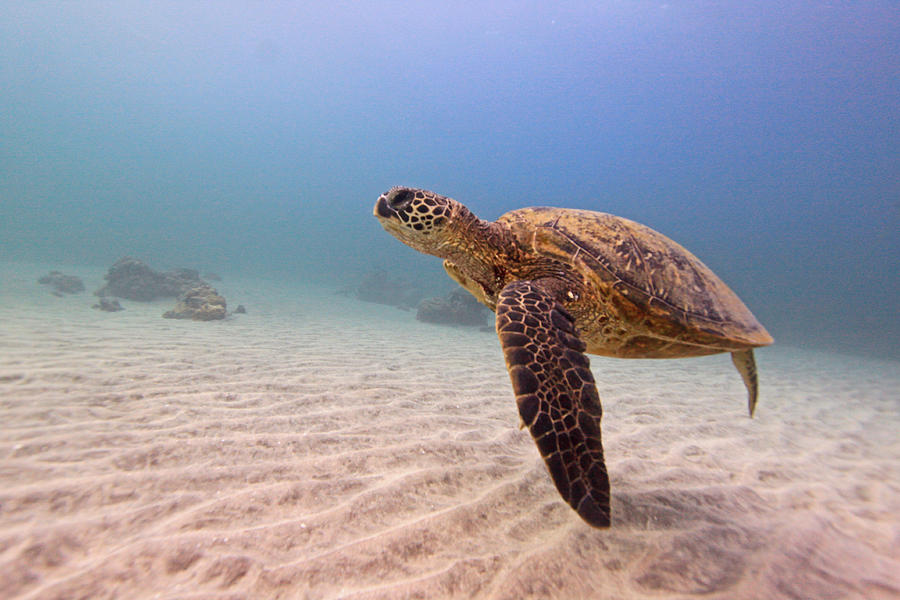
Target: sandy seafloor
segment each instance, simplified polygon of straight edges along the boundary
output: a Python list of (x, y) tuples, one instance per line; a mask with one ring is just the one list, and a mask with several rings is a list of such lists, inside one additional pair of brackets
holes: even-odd
[(527, 431), (519, 431), (517, 412), (497, 340), (491, 333), (421, 324), (409, 312), (365, 303), (299, 281), (229, 280), (216, 284), (232, 306), (242, 302), (250, 312), (211, 324), (161, 319), (173, 302), (122, 302), (126, 311), (108, 314), (90, 308), (103, 270), (61, 268), (85, 278), (86, 293), (57, 299), (35, 281), (55, 265), (0, 264), (0, 598), (147, 598), (670, 598), (763, 599), (900, 598), (900, 363), (777, 346), (758, 352), (762, 395), (756, 419), (748, 419), (743, 386), (726, 355), (674, 361), (591, 359), (604, 407), (604, 441), (613, 490), (613, 528), (590, 529), (560, 500)]

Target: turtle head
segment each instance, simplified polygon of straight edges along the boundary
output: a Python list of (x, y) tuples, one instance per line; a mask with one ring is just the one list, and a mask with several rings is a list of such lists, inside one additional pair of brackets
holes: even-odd
[(462, 204), (452, 199), (425, 190), (403, 187), (394, 187), (379, 197), (374, 208), (374, 215), (388, 232), (404, 243), (422, 252), (446, 258), (447, 250), (455, 245), (459, 238), (460, 225), (464, 226), (477, 218)]

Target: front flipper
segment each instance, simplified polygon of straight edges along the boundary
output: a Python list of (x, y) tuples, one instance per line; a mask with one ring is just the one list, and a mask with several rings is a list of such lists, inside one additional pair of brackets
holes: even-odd
[(610, 523), (610, 505), (609, 482), (604, 460), (599, 422), (602, 412), (596, 387), (587, 359), (583, 353), (586, 346), (577, 336), (572, 317), (551, 295), (534, 282), (520, 281), (507, 285), (499, 295), (496, 312), (496, 328), (503, 350), (522, 421), (528, 426), (558, 490), (567, 503), (589, 524), (596, 527), (608, 527)]

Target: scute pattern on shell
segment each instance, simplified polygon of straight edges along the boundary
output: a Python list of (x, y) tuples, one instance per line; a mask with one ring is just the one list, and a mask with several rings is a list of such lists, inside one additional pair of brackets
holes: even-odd
[(646, 226), (614, 215), (586, 210), (535, 207), (511, 211), (497, 220), (509, 226), (520, 240), (528, 244), (534, 252), (572, 265), (610, 293), (621, 295), (649, 314), (669, 319), (678, 323), (718, 337), (745, 340), (756, 346), (760, 335), (769, 338), (762, 327), (736, 294), (699, 259), (676, 242)]

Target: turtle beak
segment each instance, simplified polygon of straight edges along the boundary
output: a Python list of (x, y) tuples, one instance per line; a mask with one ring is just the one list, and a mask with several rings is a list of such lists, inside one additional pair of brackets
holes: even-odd
[(388, 219), (397, 215), (396, 211), (392, 210), (387, 202), (386, 195), (382, 194), (378, 199), (375, 205), (373, 215), (379, 218)]
[(374, 208), (374, 216), (381, 218), (385, 218), (398, 217), (401, 212), (408, 208), (415, 198), (415, 190), (409, 188), (399, 187), (395, 187), (380, 196)]

